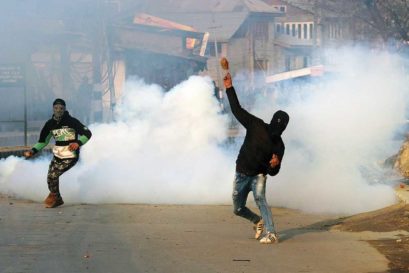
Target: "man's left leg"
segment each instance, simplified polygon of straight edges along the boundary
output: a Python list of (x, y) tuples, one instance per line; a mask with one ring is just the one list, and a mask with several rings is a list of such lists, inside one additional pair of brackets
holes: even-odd
[(258, 174), (260, 175), (255, 176), (252, 182), (252, 189), (255, 201), (260, 211), (264, 224), (266, 235), (259, 241), (262, 243), (272, 243), (277, 242), (277, 237), (274, 225), (272, 214), (270, 208), (268, 204), (265, 196), (266, 182), (266, 176), (262, 174)]
[(60, 194), (59, 187), (59, 177), (64, 173), (74, 166), (78, 162), (77, 158), (67, 159), (61, 159), (54, 157), (51, 162), (49, 168), (47, 178), (48, 187), (50, 191), (50, 195), (46, 198), (45, 203), (47, 208), (53, 208), (61, 205), (64, 203)]
[(233, 194), (232, 194), (234, 214), (238, 216), (242, 217), (254, 223), (255, 224), (260, 221), (260, 217), (249, 209), (246, 205), (248, 194), (251, 189), (251, 177), (241, 174), (236, 172), (234, 181), (233, 182)]

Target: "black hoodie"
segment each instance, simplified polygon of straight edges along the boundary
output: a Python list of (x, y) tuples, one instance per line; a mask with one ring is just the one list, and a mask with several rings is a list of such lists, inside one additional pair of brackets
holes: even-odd
[[(68, 111), (65, 111), (61, 119), (57, 121), (54, 116), (46, 122), (41, 131), (38, 143), (34, 145), (32, 149), (34, 153), (36, 153), (45, 147), (49, 142), (52, 136), (55, 140), (55, 146), (67, 146), (71, 143), (75, 142), (82, 146), (90, 139), (92, 135), (91, 131), (78, 120), (70, 115)], [(76, 153), (78, 157), (79, 150), (77, 150)]]
[[(249, 176), (253, 176), (259, 174), (267, 174), (274, 176), (280, 171), (281, 163), (284, 153), (285, 147), (281, 137), (282, 132), (285, 130), (289, 120), (288, 114), (283, 111), (277, 111), (274, 115), (270, 124), (266, 124), (263, 120), (247, 112), (246, 110), (242, 108), (238, 100), (234, 87), (226, 89), (227, 96), (231, 107), (232, 112), (237, 119), (246, 129), (246, 135), (238, 156), (236, 163), (236, 171)], [(274, 168), (271, 168), (269, 162), (271, 160), (273, 153), (277, 155), (280, 161), (280, 164)]]

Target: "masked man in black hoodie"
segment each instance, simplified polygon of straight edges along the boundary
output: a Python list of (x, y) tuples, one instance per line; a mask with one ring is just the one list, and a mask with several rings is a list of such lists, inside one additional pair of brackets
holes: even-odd
[(54, 137), (55, 141), (55, 145), (53, 148), (53, 152), (54, 156), (49, 166), (47, 179), (48, 187), (50, 192), (45, 201), (46, 208), (56, 208), (64, 203), (59, 190), (59, 177), (71, 168), (78, 162), (80, 146), (84, 145), (91, 137), (92, 135), (91, 131), (79, 121), (75, 118), (72, 117), (66, 109), (65, 101), (61, 99), (56, 99), (53, 103), (53, 115), (51, 119), (47, 121), (41, 131), (38, 143), (35, 144), (32, 149), (24, 153), (25, 158), (29, 158), (47, 146), (51, 138)]
[[(251, 114), (241, 107), (232, 83), (231, 75), (228, 73), (224, 78), (224, 84), (232, 112), (237, 119), (246, 129), (246, 135), (243, 143), (236, 161), (236, 172), (234, 182), (233, 197), (234, 213), (239, 216), (243, 217), (254, 223), (256, 232), (255, 238), (260, 239), (260, 243), (278, 243), (278, 237), (274, 225), (271, 211), (267, 203), (265, 195), (266, 183), (266, 174), (273, 176), (279, 172), (285, 148), (281, 135), (285, 129), (289, 121), (289, 115), (285, 112), (280, 110), (274, 114), (270, 124), (266, 124), (263, 120)], [(247, 198), (250, 191), (253, 191), (254, 199), (261, 213), (261, 217), (250, 210), (246, 205)]]

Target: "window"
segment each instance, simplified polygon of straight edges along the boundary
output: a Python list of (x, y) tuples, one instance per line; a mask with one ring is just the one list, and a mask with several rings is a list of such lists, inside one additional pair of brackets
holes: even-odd
[(306, 56), (304, 56), (303, 59), (303, 67), (307, 67), (311, 65), (310, 57)]
[(285, 13), (286, 11), (286, 6), (284, 5), (275, 5), (271, 7), (273, 7), (273, 8), (280, 11), (281, 12)]
[(286, 24), (286, 34), (289, 35), (290, 35), (290, 25), (288, 24)]
[[(213, 42), (209, 42), (207, 45), (205, 55), (210, 56), (216, 56), (215, 47), (215, 43)], [(221, 43), (217, 43), (218, 54), (222, 53), (221, 52)]]
[(255, 68), (256, 70), (260, 70), (267, 71), (268, 67), (268, 61), (266, 60), (261, 59), (259, 60), (255, 60)]
[(285, 56), (285, 67), (286, 71), (290, 71), (291, 69), (291, 57), (289, 56)]
[(308, 38), (308, 25), (307, 24), (303, 24), (303, 38), (306, 39)]
[(337, 26), (337, 38), (341, 38), (342, 36), (342, 28), (340, 23), (338, 23)]
[(329, 38), (332, 39), (337, 39), (341, 38), (342, 34), (342, 32), (341, 25), (338, 23), (333, 23), (329, 25)]
[(276, 24), (276, 33), (281, 33), (281, 24)]
[(314, 37), (314, 28), (313, 30), (314, 26), (313, 24), (310, 24), (310, 39), (313, 39)]
[(296, 25), (294, 24), (292, 24), (292, 36), (295, 36), (296, 34)]
[(297, 33), (298, 31), (298, 38), (301, 39), (302, 32), (301, 31), (301, 24), (298, 24)]
[(264, 22), (259, 22), (255, 23), (253, 27), (254, 33), (254, 37), (257, 39), (267, 40), (268, 38), (268, 23), (263, 21)]

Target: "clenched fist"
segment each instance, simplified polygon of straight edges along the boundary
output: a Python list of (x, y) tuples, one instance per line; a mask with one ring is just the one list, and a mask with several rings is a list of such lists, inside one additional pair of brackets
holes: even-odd
[(225, 77), (223, 79), (224, 85), (226, 89), (232, 87), (232, 81), (230, 73), (227, 73)]
[(70, 151), (74, 151), (78, 149), (79, 148), (79, 144), (75, 142), (71, 143), (70, 143), (68, 148)]
[(28, 158), (32, 157), (34, 153), (32, 152), (34, 151), (29, 150), (28, 151), (24, 151), (23, 154), (24, 157), (28, 159)]
[(273, 154), (271, 160), (269, 162), (271, 168), (274, 168), (280, 164), (280, 161), (277, 155), (275, 154)]

